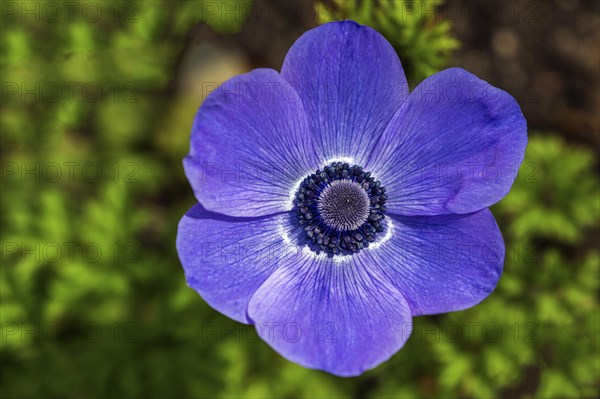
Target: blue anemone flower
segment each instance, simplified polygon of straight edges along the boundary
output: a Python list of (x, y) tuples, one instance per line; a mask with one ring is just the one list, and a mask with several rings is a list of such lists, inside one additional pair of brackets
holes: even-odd
[(392, 46), (375, 30), (350, 21), (328, 23), (304, 33), (289, 50), (280, 73), (270, 69), (257, 69), (229, 80), (208, 96), (196, 115), (192, 129), (190, 154), (184, 159), (184, 169), (199, 203), (190, 209), (179, 224), (177, 247), (188, 284), (213, 308), (235, 320), (255, 325), (259, 336), (284, 357), (306, 367), (320, 369), (339, 376), (355, 376), (384, 362), (403, 346), (411, 333), (412, 317), (461, 310), (479, 303), (494, 290), (503, 268), (505, 250), (501, 233), (488, 207), (507, 195), (523, 159), (527, 141), (526, 122), (514, 98), (460, 68), (450, 68), (427, 78), (410, 95), (401, 63)]

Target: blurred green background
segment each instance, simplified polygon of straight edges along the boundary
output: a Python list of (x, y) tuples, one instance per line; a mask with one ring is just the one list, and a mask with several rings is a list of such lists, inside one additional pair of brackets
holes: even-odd
[[(0, 397), (102, 398), (167, 397), (330, 398), (486, 397), (551, 398), (600, 397), (599, 240), (599, 191), (598, 160), (600, 92), (600, 3), (595, 1), (332, 1), (77, 1), (2, 1), (1, 50), (1, 278), (0, 291), (1, 341)], [(357, 378), (343, 379), (286, 362), (257, 337), (252, 327), (235, 323), (211, 309), (185, 282), (174, 245), (177, 222), (196, 201), (182, 171), (181, 158), (187, 153), (192, 117), (206, 94), (227, 78), (259, 66), (279, 69), (288, 48), (306, 30), (330, 19), (352, 18), (382, 32), (398, 51), (413, 87), (424, 78), (448, 66), (462, 66), (516, 96), (529, 122), (530, 140), (523, 166), (510, 195), (492, 208), (508, 246), (505, 271), (495, 292), (478, 306), (465, 311), (415, 319), (414, 333), (403, 349), (389, 361)]]

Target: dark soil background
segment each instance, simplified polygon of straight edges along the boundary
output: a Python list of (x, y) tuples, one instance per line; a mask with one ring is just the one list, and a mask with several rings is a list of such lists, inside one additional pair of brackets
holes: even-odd
[(440, 14), (454, 21), (453, 29), (462, 46), (455, 54), (453, 63), (474, 73), (483, 79), (513, 94), (521, 106), (531, 128), (563, 132), (572, 140), (593, 144), (597, 151), (600, 137), (600, 2), (593, 0), (563, 0), (549, 1), (513, 0), (491, 1), (453, 0), (446, 3)]

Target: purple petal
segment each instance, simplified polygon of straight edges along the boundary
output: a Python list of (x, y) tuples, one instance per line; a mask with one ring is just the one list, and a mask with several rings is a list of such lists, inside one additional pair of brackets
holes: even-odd
[(248, 302), (254, 293), (275, 270), (284, 250), (281, 231), (281, 226), (290, 217), (285, 214), (253, 218), (237, 218), (209, 212), (198, 204), (189, 210), (180, 222), (177, 237), (177, 248), (188, 285), (196, 290), (208, 304), (220, 312), (240, 322), (249, 323), (246, 314)]
[(356, 376), (388, 359), (403, 346), (410, 334), (412, 326), (410, 310), (401, 293), (384, 277), (379, 273), (377, 265), (371, 263), (369, 256), (364, 253), (357, 256), (352, 256), (341, 262), (334, 262), (330, 257), (317, 256), (304, 250), (294, 258), (287, 259), (257, 291), (250, 302), (248, 310), (249, 317), (255, 322), (258, 333), (265, 341), (284, 357), (306, 367), (320, 369), (339, 376)]
[(408, 301), (413, 316), (449, 312), (465, 309), (475, 305), (488, 296), (495, 288), (503, 269), (505, 250), (503, 239), (492, 214), (488, 209), (471, 214), (459, 215), (392, 217), (393, 225), (392, 237), (387, 243), (371, 253), (375, 262), (383, 266), (388, 277)]
[(408, 85), (399, 59), (392, 46), (378, 33), (370, 28), (351, 21), (329, 23), (308, 31), (296, 41), (287, 54), (282, 69), (282, 76), (296, 88), (303, 102), (319, 153), (323, 160), (346, 157), (359, 164), (368, 155), (390, 120), (408, 94)]
[(257, 69), (249, 73), (230, 79), (209, 95), (197, 114), (193, 125), (190, 154), (184, 159), (184, 167), (197, 199), (208, 210), (234, 216), (260, 216), (291, 209), (290, 195), (294, 185), (318, 164), (308, 129), (305, 112), (296, 92), (275, 70)]
[(501, 199), (508, 193), (523, 159), (527, 140), (526, 122), (516, 101), (507, 93), (488, 84), (462, 69), (452, 68), (431, 76), (418, 86), (391, 121), (365, 167), (372, 171), (383, 183), (388, 191), (389, 198), (387, 204), (390, 213), (405, 215), (429, 215), (473, 212), (488, 207)]

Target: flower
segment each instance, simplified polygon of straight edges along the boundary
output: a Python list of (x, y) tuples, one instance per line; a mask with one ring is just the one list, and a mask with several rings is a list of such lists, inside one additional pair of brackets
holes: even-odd
[(522, 161), (527, 140), (526, 123), (515, 99), (458, 67), (445, 70), (423, 81), (410, 95), (401, 64), (391, 45), (376, 31), (351, 21), (328, 23), (305, 33), (289, 50), (280, 73), (269, 69), (257, 69), (229, 80), (208, 96), (193, 122), (190, 154), (184, 159), (184, 169), (199, 203), (188, 211), (179, 224), (177, 247), (188, 284), (214, 309), (242, 323), (255, 324), (259, 336), (284, 357), (306, 367), (320, 369), (339, 376), (355, 376), (384, 362), (403, 346), (411, 333), (412, 317), (461, 310), (479, 303), (494, 290), (503, 269), (505, 243), (488, 207), (507, 195)]

